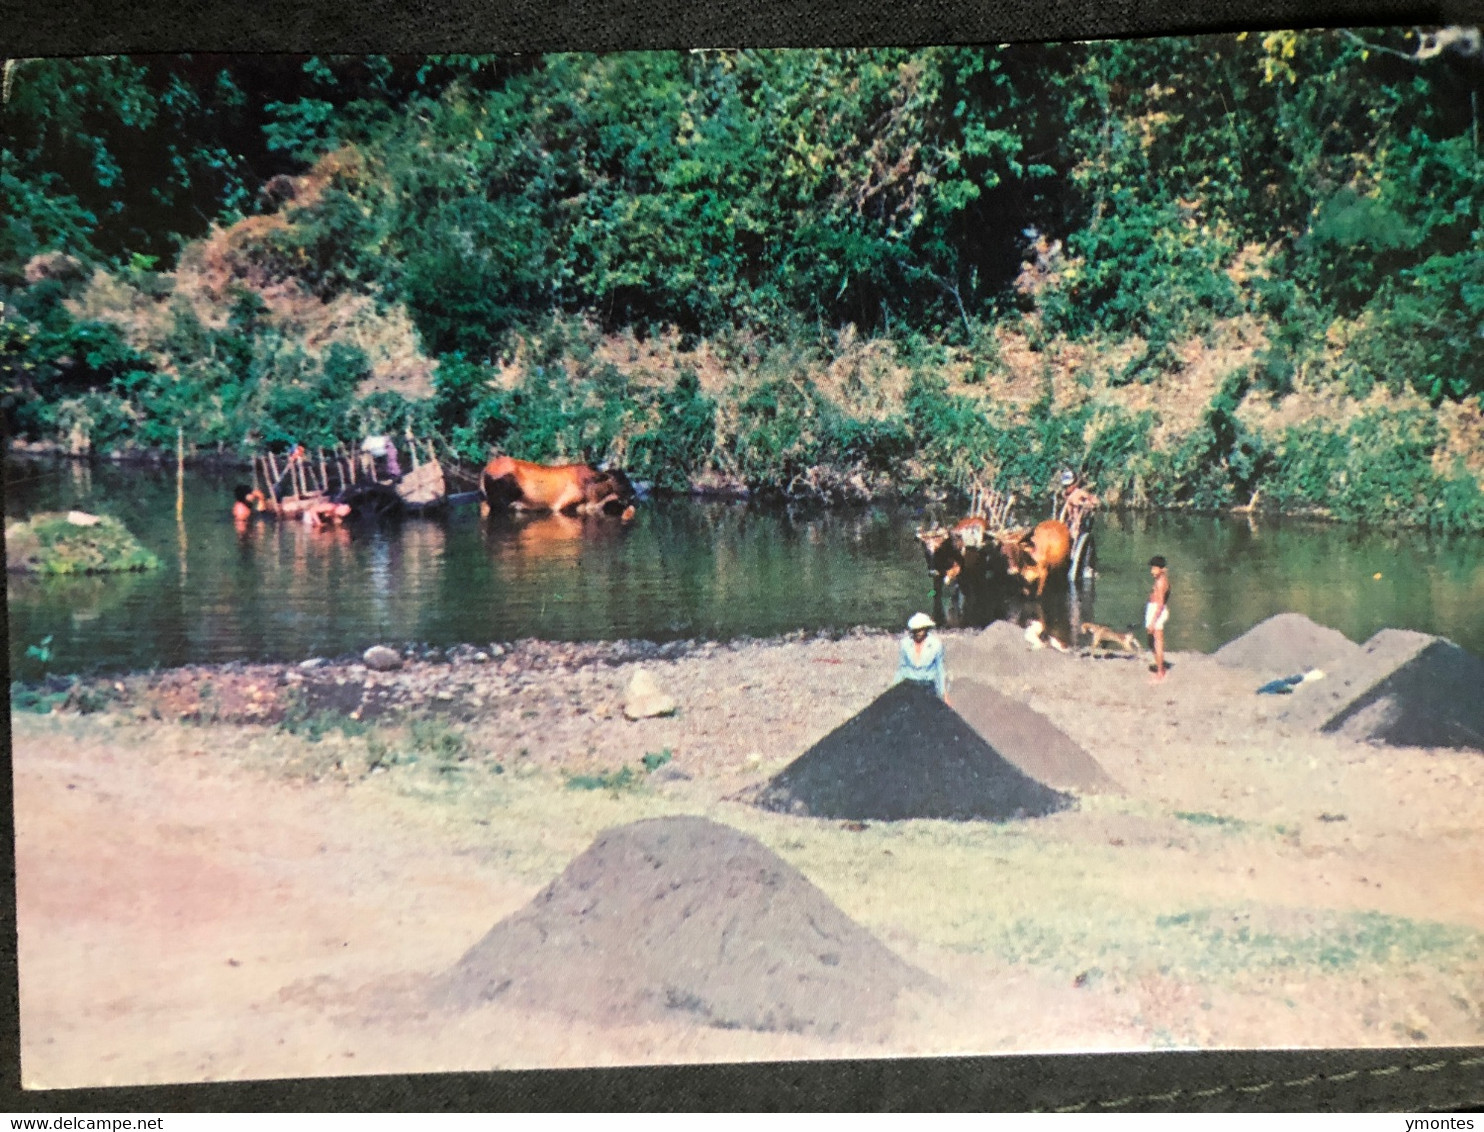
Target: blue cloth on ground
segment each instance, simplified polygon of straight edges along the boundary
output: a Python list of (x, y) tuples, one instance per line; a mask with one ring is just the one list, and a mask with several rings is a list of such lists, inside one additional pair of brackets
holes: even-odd
[(1280, 678), (1270, 681), (1257, 689), (1257, 694), (1291, 694), (1295, 686), (1304, 682), (1304, 675), (1298, 675)]

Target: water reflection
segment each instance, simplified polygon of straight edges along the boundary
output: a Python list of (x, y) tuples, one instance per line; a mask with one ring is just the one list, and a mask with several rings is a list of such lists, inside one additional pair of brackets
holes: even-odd
[(1441, 633), (1484, 653), (1484, 629), (1476, 595), (1484, 591), (1482, 540), (1368, 533), (1346, 528), (1245, 517), (1099, 516), (1099, 578), (1073, 593), (1056, 587), (1039, 604), (990, 593), (934, 610), (932, 586), (912, 531), (926, 522), (920, 509), (873, 507), (834, 512), (687, 501), (655, 501), (626, 524), (599, 518), (539, 517), (483, 521), (472, 507), (437, 520), (313, 529), (256, 518), (239, 531), (230, 513), (234, 477), (194, 474), (187, 481), (181, 566), (173, 471), (77, 465), (8, 465), (7, 514), (78, 508), (117, 515), (163, 560), (161, 569), (148, 575), (84, 579), (10, 579), (11, 664), (25, 672), (25, 647), (53, 634), (56, 671), (348, 653), (380, 641), (489, 642), (535, 635), (563, 639), (769, 636), (794, 631), (868, 626), (896, 630), (919, 608), (950, 626), (982, 625), (1004, 616), (1023, 626), (1038, 619), (1060, 643), (1072, 645), (1081, 620), (1121, 628), (1141, 623), (1151, 554), (1169, 558), (1174, 588), (1169, 644), (1173, 649), (1213, 649), (1276, 611), (1297, 610), (1360, 641), (1387, 624)]

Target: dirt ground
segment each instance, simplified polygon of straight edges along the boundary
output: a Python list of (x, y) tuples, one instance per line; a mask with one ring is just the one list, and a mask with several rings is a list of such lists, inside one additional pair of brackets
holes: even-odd
[[(1057, 1050), (1480, 1044), (1484, 1029), (1484, 752), (1372, 747), (1281, 722), (1288, 697), (1255, 696), (1261, 676), (1177, 652), (1167, 681), (1154, 684), (1142, 659), (1037, 652), (995, 628), (944, 634), (950, 676), (970, 677), (1051, 718), (1121, 786), (1047, 818), (1015, 822), (839, 822), (764, 812), (741, 799), (884, 691), (893, 668), (896, 639), (879, 634), (706, 646), (551, 645), (461, 649), (381, 674), (354, 663), (200, 668), (89, 682), (51, 714), (13, 713), (23, 1083), (40, 1087), (515, 1067)], [(715, 1029), (685, 1019), (612, 1027), (500, 1003), (440, 1011), (421, 992), (502, 919), (518, 911), (607, 828), (667, 814), (699, 814), (761, 840), (898, 955), (950, 989), (901, 995), (889, 1037), (864, 1046), (800, 1034)], [(625, 687), (640, 666), (680, 705), (674, 716), (629, 721), (621, 711)]]

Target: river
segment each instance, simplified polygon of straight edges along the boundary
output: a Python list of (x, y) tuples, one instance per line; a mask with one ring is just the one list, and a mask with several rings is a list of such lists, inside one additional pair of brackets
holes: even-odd
[[(926, 520), (921, 508), (886, 506), (830, 511), (676, 499), (648, 502), (631, 523), (556, 518), (488, 522), (469, 506), (440, 518), (321, 531), (259, 519), (240, 532), (229, 517), (233, 478), (193, 471), (188, 477), (183, 521), (176, 522), (174, 471), (12, 459), (6, 463), (6, 515), (10, 521), (44, 510), (79, 509), (116, 515), (161, 558), (162, 568), (146, 574), (55, 579), (9, 576), (8, 605), (12, 673), (35, 678), (42, 665), (27, 649), (50, 637), (50, 672), (95, 672), (241, 660), (291, 660), (356, 652), (374, 643), (481, 644), (518, 639), (727, 639), (865, 627), (896, 628), (916, 609), (931, 610), (931, 588), (913, 531)], [(1079, 591), (1078, 615), (1120, 628), (1140, 621), (1149, 583), (1147, 560), (1156, 553), (1169, 559), (1173, 584), (1168, 647), (1210, 651), (1276, 612), (1298, 611), (1359, 641), (1388, 625), (1442, 634), (1484, 655), (1484, 539), (1375, 531), (1293, 520), (1116, 513), (1098, 517), (1099, 578)]]

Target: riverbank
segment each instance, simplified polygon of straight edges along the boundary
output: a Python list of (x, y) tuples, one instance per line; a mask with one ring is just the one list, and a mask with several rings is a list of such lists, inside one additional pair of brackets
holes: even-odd
[[(1477, 752), (1375, 747), (1285, 724), (1285, 697), (1255, 696), (1256, 674), (1177, 651), (1168, 680), (1154, 684), (1142, 659), (1029, 651), (1019, 632), (945, 632), (950, 675), (984, 684), (1055, 723), (1117, 784), (1054, 816), (1031, 821), (846, 823), (763, 812), (748, 794), (879, 695), (891, 680), (896, 635), (879, 633), (701, 645), (523, 643), (503, 651), (465, 646), (380, 673), (359, 662), (202, 666), (84, 681), (70, 707), (44, 715), (13, 713), (24, 1082), (36, 1086), (526, 1066), (1039, 1050), (1477, 1044), (1484, 1033), (1481, 756)], [(419, 993), (495, 923), (523, 906), (606, 828), (666, 814), (699, 814), (760, 839), (893, 951), (936, 978), (947, 993), (904, 994), (890, 1036), (870, 1046), (791, 1034), (710, 1029), (684, 1020), (610, 1027), (493, 1003), (456, 1014), (430, 1009)], [(628, 720), (623, 700), (640, 668), (677, 702), (670, 716)]]
[[(1039, 511), (1063, 468), (1076, 468), (1108, 505), (1131, 510), (1320, 517), (1377, 527), (1484, 532), (1484, 406), (1473, 400), (1435, 404), (1414, 390), (1373, 385), (1353, 389), (1342, 350), (1287, 389), (1272, 390), (1262, 377), (1268, 342), (1280, 328), (1250, 315), (1226, 320), (1173, 348), (1168, 363), (1132, 381), (1127, 367), (1145, 348), (1141, 339), (1076, 340), (1047, 334), (1033, 316), (984, 325), (972, 345), (858, 336), (853, 326), (819, 338), (689, 340), (676, 333), (606, 332), (582, 317), (547, 320), (515, 333), (498, 362), (419, 358), (417, 383), (392, 389), (371, 378), (351, 381), (308, 424), (295, 400), (281, 418), (250, 417), (185, 426), (186, 453), (206, 466), (246, 465), (239, 446), (327, 445), (378, 430), (410, 429), (465, 465), (480, 466), (495, 451), (550, 464), (585, 458), (615, 463), (662, 494), (782, 500), (834, 505), (966, 496), (981, 481), (1028, 502), (1027, 516)], [(10, 449), (17, 454), (96, 455), (121, 462), (172, 462), (179, 420), (154, 419), (155, 400), (109, 391), (82, 403), (32, 403)], [(137, 325), (134, 305), (121, 312), (92, 292), (67, 309), (100, 332), (130, 338), (140, 367), (192, 368)], [(190, 393), (211, 403), (210, 381)]]

